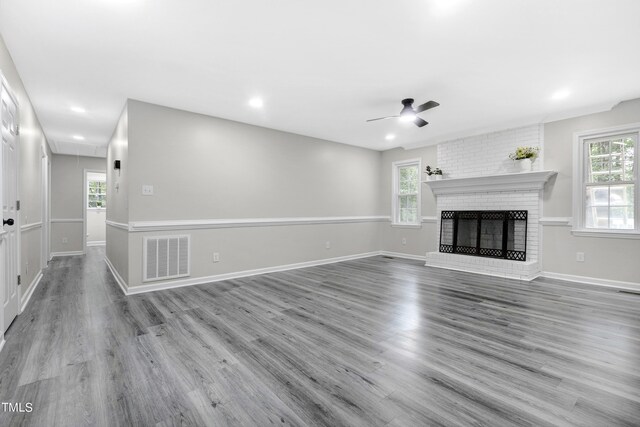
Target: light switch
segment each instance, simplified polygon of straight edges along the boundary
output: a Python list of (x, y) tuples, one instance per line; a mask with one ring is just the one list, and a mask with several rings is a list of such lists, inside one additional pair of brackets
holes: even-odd
[(142, 195), (149, 196), (153, 195), (154, 193), (153, 185), (143, 185), (142, 188)]

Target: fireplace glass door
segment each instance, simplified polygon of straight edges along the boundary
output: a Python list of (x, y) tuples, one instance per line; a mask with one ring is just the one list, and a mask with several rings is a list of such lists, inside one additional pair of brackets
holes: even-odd
[(527, 211), (442, 211), (441, 218), (440, 252), (453, 253), (526, 261)]

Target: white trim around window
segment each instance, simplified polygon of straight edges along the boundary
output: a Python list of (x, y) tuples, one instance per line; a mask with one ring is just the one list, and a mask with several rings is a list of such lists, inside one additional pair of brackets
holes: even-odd
[[(422, 218), (421, 213), (421, 182), (420, 177), (422, 172), (421, 159), (419, 158), (392, 162), (392, 226), (409, 227), (421, 227)], [(415, 188), (416, 189), (415, 193), (400, 194), (400, 169), (409, 166), (415, 166), (417, 170)], [(401, 221), (400, 204), (400, 197), (406, 197), (409, 196), (416, 196), (417, 200), (417, 209), (415, 217), (415, 221), (406, 222)]]
[[(573, 225), (572, 234), (576, 236), (591, 237), (626, 238), (640, 238), (640, 190), (638, 150), (640, 146), (640, 122), (626, 125), (574, 133), (573, 150)], [(634, 221), (633, 228), (624, 229), (624, 228), (587, 227), (586, 208), (587, 199), (586, 188), (598, 184), (588, 183), (588, 174), (587, 161), (592, 162), (586, 157), (589, 153), (585, 147), (587, 143), (602, 141), (624, 136), (631, 136), (635, 142), (633, 165), (633, 175), (631, 179), (625, 175), (618, 181), (603, 181), (602, 186), (608, 187), (611, 193), (611, 187), (616, 186), (634, 185), (633, 196), (634, 201), (633, 214)], [(610, 210), (611, 206), (610, 198), (606, 207)], [(611, 164), (611, 154), (608, 162)], [(609, 227), (611, 224), (611, 219), (609, 219)]]

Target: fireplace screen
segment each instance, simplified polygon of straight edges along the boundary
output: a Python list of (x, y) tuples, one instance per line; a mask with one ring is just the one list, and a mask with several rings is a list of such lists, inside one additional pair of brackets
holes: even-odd
[(512, 260), (525, 261), (526, 257), (527, 211), (442, 211), (441, 216), (440, 252), (463, 254)]

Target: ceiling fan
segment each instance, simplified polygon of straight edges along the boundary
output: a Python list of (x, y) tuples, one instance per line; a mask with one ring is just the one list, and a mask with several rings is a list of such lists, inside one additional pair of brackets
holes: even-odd
[(378, 118), (367, 120), (368, 122), (387, 119), (392, 118), (398, 118), (402, 121), (408, 122), (412, 122), (419, 127), (423, 127), (429, 123), (417, 116), (417, 114), (435, 107), (439, 106), (440, 104), (434, 101), (429, 101), (419, 106), (414, 109), (413, 107), (414, 99), (410, 98), (406, 99), (402, 100), (403, 109), (401, 111), (399, 115), (390, 116)]

